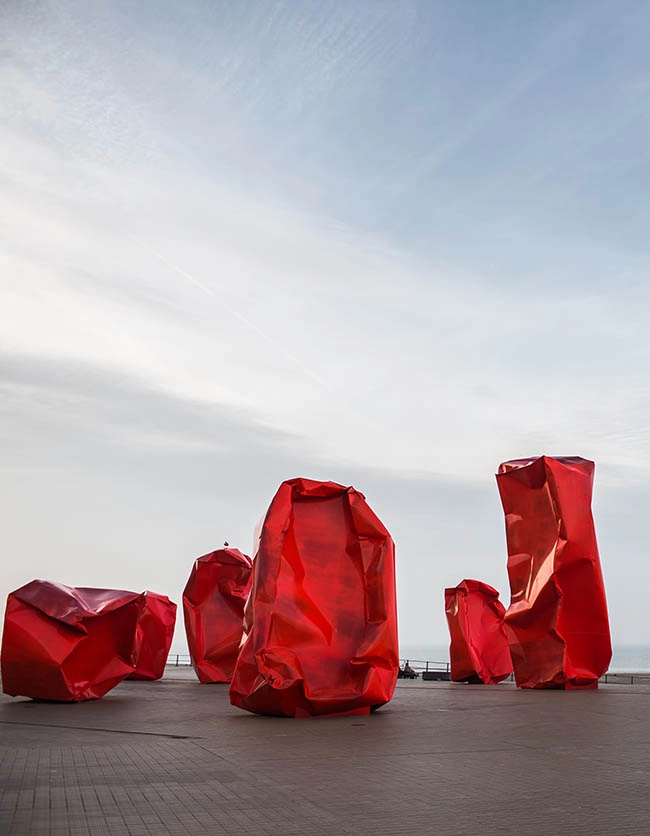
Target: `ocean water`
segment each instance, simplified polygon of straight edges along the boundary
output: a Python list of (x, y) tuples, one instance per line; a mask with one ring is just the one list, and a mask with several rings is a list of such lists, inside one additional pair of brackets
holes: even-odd
[[(609, 668), (609, 672), (633, 672), (637, 673), (650, 672), (650, 645), (620, 645), (614, 647), (612, 658)], [(409, 660), (411, 664), (425, 661), (445, 663), (449, 662), (449, 643), (445, 644), (415, 645), (400, 644), (400, 658)]]

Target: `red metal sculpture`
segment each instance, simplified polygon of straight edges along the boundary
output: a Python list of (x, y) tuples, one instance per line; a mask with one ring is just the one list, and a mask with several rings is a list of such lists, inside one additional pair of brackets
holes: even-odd
[(451, 680), (487, 684), (496, 683), (506, 678), (513, 670), (504, 624), (505, 609), (499, 600), (498, 590), (478, 580), (465, 579), (457, 587), (445, 589), (445, 609), (451, 640), (450, 648)]
[(201, 683), (230, 682), (243, 635), (243, 619), (244, 607), (251, 585), (252, 560), (235, 548), (224, 548), (197, 558), (183, 594), (183, 609), (188, 644), (193, 667)]
[(505, 515), (511, 601), (505, 620), (517, 685), (528, 688), (595, 688), (601, 675), (607, 670), (611, 657), (611, 642), (605, 593), (591, 509), (594, 463), (578, 457), (540, 457), (504, 462), (498, 467), (497, 482)]
[(121, 590), (74, 588), (46, 581), (35, 580), (8, 595), (1, 654), (3, 689), (5, 693), (46, 700), (75, 702), (99, 698), (134, 671), (135, 663), (136, 628), (144, 606), (144, 595)]
[(149, 591), (144, 592), (145, 605), (137, 625), (136, 642), (136, 658), (137, 662), (135, 671), (130, 674), (129, 678), (139, 680), (159, 680), (163, 675), (173, 637), (176, 618), (177, 606), (168, 597)]
[(359, 491), (330, 482), (295, 479), (282, 483), (264, 520), (253, 572), (253, 591), (247, 607), (247, 622), (250, 632), (240, 653), (230, 690), (232, 704), (255, 713), (298, 717), (352, 713), (366, 714), (391, 699), (399, 669), (393, 540)]

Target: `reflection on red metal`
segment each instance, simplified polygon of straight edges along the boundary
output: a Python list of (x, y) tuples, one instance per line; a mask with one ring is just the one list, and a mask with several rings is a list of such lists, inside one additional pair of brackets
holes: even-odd
[(578, 457), (540, 457), (504, 462), (498, 467), (497, 482), (505, 515), (511, 601), (505, 620), (517, 685), (528, 688), (595, 688), (611, 659), (611, 644), (606, 600), (591, 509), (594, 463)]
[(132, 592), (106, 589), (74, 588), (46, 581), (35, 580), (8, 595), (1, 655), (3, 690), (9, 694), (56, 701), (81, 701), (101, 697), (133, 671), (135, 666), (136, 627), (144, 606), (144, 595)]
[(201, 683), (230, 682), (243, 635), (243, 620), (244, 606), (250, 590), (252, 566), (251, 558), (234, 548), (224, 548), (197, 558), (183, 594), (183, 609), (188, 644), (193, 667)]
[(496, 683), (506, 678), (512, 671), (512, 663), (503, 621), (506, 610), (499, 600), (498, 590), (478, 580), (465, 579), (457, 587), (445, 589), (445, 609), (451, 640), (450, 648), (451, 680), (487, 684)]
[(295, 479), (283, 483), (273, 500), (264, 521), (253, 573), (253, 591), (247, 607), (247, 623), (251, 630), (240, 653), (230, 690), (232, 704), (253, 713), (300, 717), (337, 714), (365, 714), (391, 699), (399, 669), (393, 540), (359, 491), (330, 482)]
[(145, 605), (137, 626), (136, 641), (136, 669), (128, 678), (139, 680), (156, 680), (162, 677), (173, 638), (177, 609), (177, 605), (167, 597), (150, 591), (145, 591)]

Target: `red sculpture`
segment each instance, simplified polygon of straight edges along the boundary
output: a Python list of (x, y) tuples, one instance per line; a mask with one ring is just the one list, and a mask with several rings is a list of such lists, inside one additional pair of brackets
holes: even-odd
[(457, 587), (445, 589), (445, 609), (451, 640), (450, 648), (451, 680), (491, 684), (505, 679), (513, 670), (504, 624), (505, 607), (500, 603), (498, 591), (482, 581), (465, 579)]
[(35, 580), (8, 595), (1, 654), (3, 691), (13, 696), (19, 695), (45, 700), (77, 702), (101, 697), (134, 671), (136, 628), (144, 606), (144, 595), (120, 590), (75, 588), (40, 580)]
[(137, 625), (136, 640), (136, 658), (137, 662), (135, 671), (130, 674), (129, 679), (144, 680), (159, 680), (163, 675), (173, 637), (176, 618), (177, 606), (166, 596), (145, 590), (144, 597), (145, 604)]
[(578, 457), (541, 457), (504, 462), (498, 467), (497, 482), (505, 515), (511, 601), (505, 620), (517, 685), (527, 688), (595, 688), (601, 675), (607, 670), (611, 657), (611, 644), (606, 600), (591, 509), (594, 463)]
[(299, 717), (338, 714), (365, 714), (391, 700), (399, 668), (393, 540), (359, 491), (330, 482), (295, 479), (282, 483), (265, 517), (253, 571), (253, 588), (246, 615), (249, 634), (240, 653), (230, 689), (231, 704), (255, 713)]
[(230, 682), (242, 639), (244, 606), (251, 586), (252, 560), (236, 548), (224, 548), (205, 555), (196, 560), (183, 594), (183, 609), (188, 644), (193, 667), (201, 683)]

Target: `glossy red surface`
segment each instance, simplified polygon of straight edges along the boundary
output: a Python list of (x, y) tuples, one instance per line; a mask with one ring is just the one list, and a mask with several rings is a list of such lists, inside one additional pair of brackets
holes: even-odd
[(605, 593), (591, 509), (594, 463), (578, 457), (542, 457), (505, 462), (499, 466), (497, 481), (505, 516), (511, 601), (505, 619), (517, 685), (528, 688), (562, 688), (597, 687), (599, 677), (607, 670), (611, 657), (611, 642)]
[(227, 682), (231, 680), (242, 638), (244, 606), (251, 587), (252, 562), (248, 556), (233, 548), (224, 548), (205, 555), (196, 560), (183, 594), (183, 609), (188, 645), (194, 669), (201, 683)]
[(247, 606), (247, 622), (251, 630), (238, 658), (230, 690), (231, 704), (255, 713), (299, 717), (368, 712), (392, 699), (399, 665), (393, 540), (359, 491), (330, 482), (295, 479), (283, 482), (271, 504), (264, 521), (253, 572), (253, 590)]
[(55, 701), (81, 701), (101, 697), (133, 671), (135, 666), (136, 625), (144, 607), (144, 598), (142, 594), (119, 590), (74, 588), (46, 581), (35, 580), (8, 595), (2, 643), (1, 658), (3, 689), (5, 693)]
[(445, 611), (451, 639), (450, 648), (451, 680), (490, 684), (504, 680), (513, 670), (509, 647), (504, 626), (505, 608), (499, 600), (499, 592), (491, 586), (478, 580), (464, 579), (457, 587), (445, 589)]
[(141, 680), (159, 680), (163, 675), (173, 637), (176, 618), (177, 606), (167, 596), (145, 591), (145, 605), (138, 622), (136, 636), (136, 670), (127, 678)]

